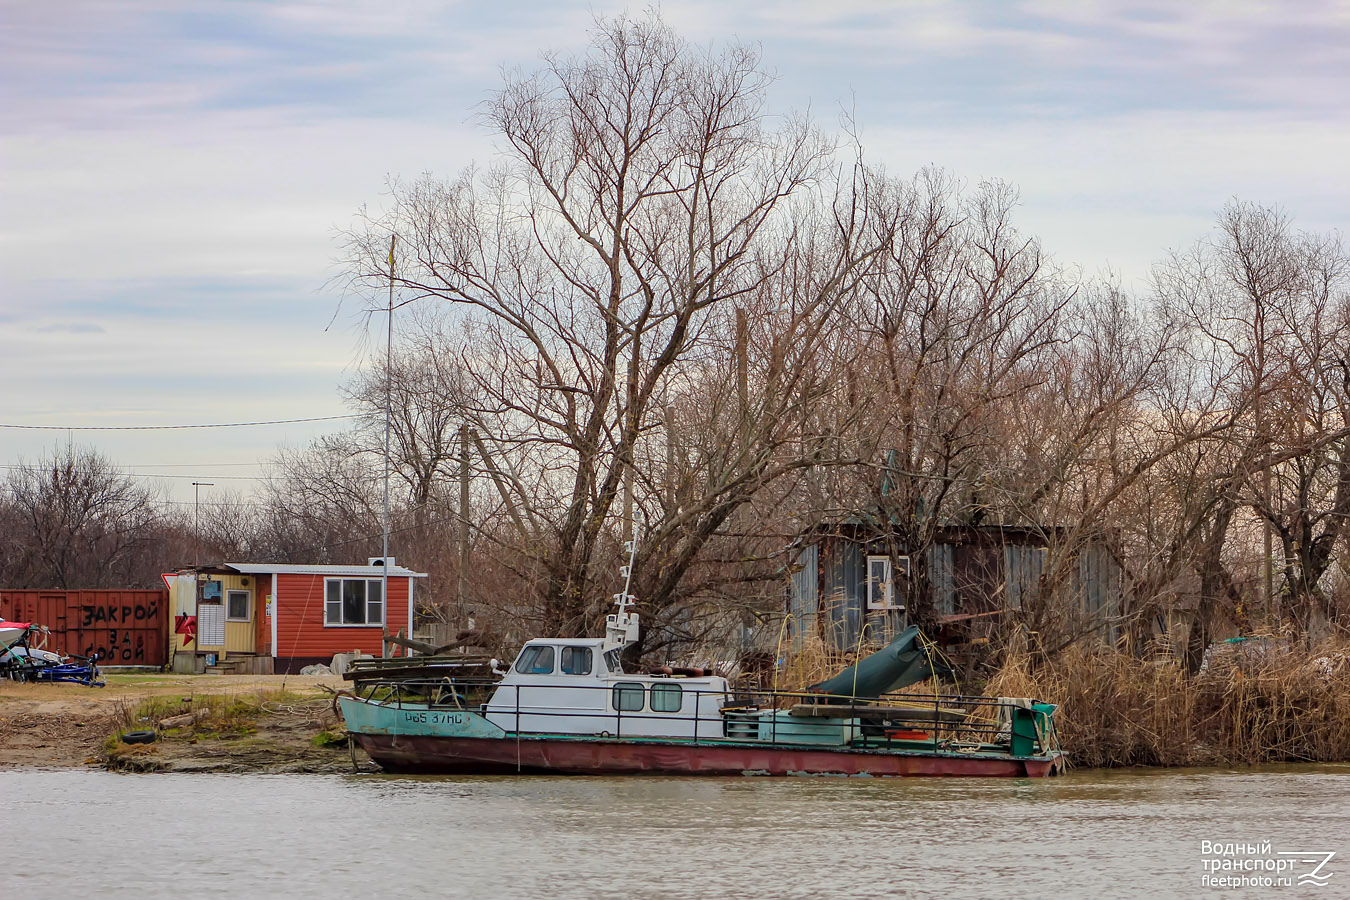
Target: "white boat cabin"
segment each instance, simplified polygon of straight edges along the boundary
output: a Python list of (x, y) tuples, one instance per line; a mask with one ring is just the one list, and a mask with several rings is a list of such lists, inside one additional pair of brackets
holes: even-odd
[(728, 683), (722, 676), (684, 677), (626, 674), (620, 666), (620, 647), (605, 651), (603, 639), (553, 639), (529, 640), (498, 686), (483, 712), (487, 719), (509, 733), (597, 735), (621, 737), (712, 737), (722, 735), (722, 709), (728, 698)]

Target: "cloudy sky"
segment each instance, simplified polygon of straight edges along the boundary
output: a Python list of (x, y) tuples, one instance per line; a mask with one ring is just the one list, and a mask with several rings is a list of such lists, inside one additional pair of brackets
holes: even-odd
[[(627, 8), (604, 2), (509, 2), (153, 0), (0, 0), (0, 424), (75, 427), (243, 422), (342, 415), (338, 386), (364, 363), (358, 305), (335, 286), (336, 234), (363, 204), (379, 205), (387, 178), (454, 173), (492, 153), (492, 140), (474, 122), (474, 105), (499, 84), (502, 66), (535, 67), (542, 49), (582, 50), (593, 18)], [(1305, 229), (1342, 228), (1350, 205), (1350, 2), (991, 0), (987, 2), (719, 1), (663, 3), (663, 16), (692, 42), (754, 42), (778, 78), (771, 95), (775, 109), (808, 108), (825, 125), (852, 109), (870, 158), (901, 174), (934, 163), (969, 181), (999, 177), (1020, 187), (1022, 229), (1038, 235), (1059, 263), (1113, 276), (1142, 294), (1152, 261), (1207, 234), (1219, 208), (1232, 197), (1281, 206)], [(251, 428), (161, 431), (41, 431), (0, 428), (0, 464), (10, 466), (69, 439), (96, 444), (127, 470), (155, 476), (179, 503), (191, 499), (193, 479), (246, 490), (278, 445), (301, 446), (335, 421)]]

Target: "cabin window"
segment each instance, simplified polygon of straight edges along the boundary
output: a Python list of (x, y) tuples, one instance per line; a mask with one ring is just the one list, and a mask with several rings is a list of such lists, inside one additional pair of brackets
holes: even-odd
[(677, 712), (681, 710), (682, 704), (682, 686), (677, 684), (652, 684), (651, 689), (651, 709), (656, 712)]
[(591, 675), (593, 666), (593, 656), (591, 648), (585, 647), (564, 647), (561, 652), (561, 669), (564, 674), (575, 675)]
[(228, 590), (226, 596), (227, 620), (246, 622), (250, 620), (250, 592), (246, 590)]
[(884, 610), (894, 608), (894, 581), (890, 556), (870, 555), (867, 558), (867, 609), (872, 610)]
[(613, 648), (604, 652), (604, 659), (609, 673), (622, 674), (623, 670), (621, 659), (621, 648)]
[(325, 626), (384, 625), (383, 585), (380, 579), (353, 579), (331, 578), (325, 581)]
[(542, 646), (531, 646), (524, 649), (516, 663), (516, 672), (520, 674), (551, 674), (554, 670), (554, 650), (552, 646), (540, 645)]
[(644, 690), (643, 685), (636, 683), (618, 683), (612, 688), (614, 708), (619, 711), (641, 711), (644, 706)]

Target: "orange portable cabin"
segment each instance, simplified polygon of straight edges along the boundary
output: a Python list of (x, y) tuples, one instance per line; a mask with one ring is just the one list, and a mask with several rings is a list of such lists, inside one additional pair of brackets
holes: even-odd
[(176, 672), (294, 673), (306, 665), (329, 662), (336, 653), (357, 651), (377, 656), (383, 652), (385, 634), (411, 633), (415, 580), (427, 576), (400, 566), (390, 556), (387, 569), (378, 557), (363, 566), (230, 563), (185, 569), (164, 577), (171, 593), (170, 650)]

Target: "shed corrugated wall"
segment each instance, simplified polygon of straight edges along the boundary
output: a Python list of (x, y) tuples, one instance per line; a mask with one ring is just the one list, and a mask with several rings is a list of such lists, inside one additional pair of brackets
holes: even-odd
[(867, 609), (867, 546), (850, 540), (832, 537), (799, 550), (796, 563), (801, 568), (791, 577), (788, 609), (793, 621), (794, 646), (800, 649), (807, 635), (818, 635), (834, 648), (846, 650), (886, 643), (904, 627), (906, 614), (902, 609), (872, 610)]
[(1093, 544), (1083, 549), (1076, 561), (1076, 590), (1079, 595), (1082, 610), (1090, 619), (1101, 623), (1101, 635), (1104, 640), (1113, 642), (1119, 638), (1120, 625), (1109, 620), (1120, 615), (1123, 597), (1122, 572), (1119, 563), (1108, 547), (1102, 544)]
[[(818, 573), (818, 633), (833, 647), (845, 650), (859, 648), (860, 631), (866, 627), (863, 644), (888, 641), (906, 622), (903, 611), (869, 611), (866, 607), (866, 545), (846, 538), (831, 535), (799, 551), (798, 560), (804, 569), (794, 575), (790, 609), (795, 619), (804, 623), (809, 615), (809, 599), (816, 588), (810, 573)], [(932, 600), (938, 616), (992, 611), (1002, 606), (1020, 608), (1030, 593), (1038, 589), (1049, 548), (1032, 544), (980, 544), (941, 542), (930, 547), (925, 558)], [(1072, 590), (1081, 613), (1103, 623), (1103, 640), (1118, 639), (1120, 627), (1108, 621), (1122, 610), (1124, 581), (1120, 564), (1105, 544), (1095, 543), (1085, 548), (1075, 561)], [(811, 550), (818, 550), (813, 567)]]
[(19, 589), (0, 591), (0, 618), (46, 626), (52, 632), (46, 648), (86, 657), (97, 652), (103, 665), (149, 666), (162, 667), (168, 660), (168, 590), (90, 590), (76, 591)]
[(794, 564), (799, 568), (790, 578), (789, 612), (792, 618), (791, 624), (794, 648), (801, 650), (808, 635), (816, 634), (819, 591), (818, 545), (812, 544), (804, 547), (798, 554)]
[(956, 607), (955, 571), (955, 548), (949, 543), (940, 543), (932, 546), (927, 554), (928, 574), (934, 605), (938, 615), (953, 615)]
[(1009, 544), (1004, 547), (1005, 592), (1007, 609), (1022, 609), (1023, 598), (1035, 591), (1043, 571), (1046, 557), (1046, 550), (1039, 547)]
[(834, 540), (829, 543), (823, 568), (822, 635), (829, 645), (843, 649), (857, 646), (865, 605), (865, 584), (866, 560), (863, 547), (855, 542), (844, 540)]
[(385, 607), (385, 626), (325, 626), (325, 577), (321, 575), (280, 573), (276, 576), (275, 605), (277, 616), (277, 645), (273, 651), (278, 659), (327, 660), (337, 653), (356, 650), (378, 656), (383, 650), (383, 632), (395, 634), (401, 629), (408, 629), (409, 599), (409, 578), (392, 576), (388, 580), (388, 596)]
[(901, 631), (904, 620), (904, 612), (898, 608), (889, 610), (869, 610), (865, 616), (865, 632), (862, 642), (864, 646), (875, 645), (882, 645), (888, 643)]

